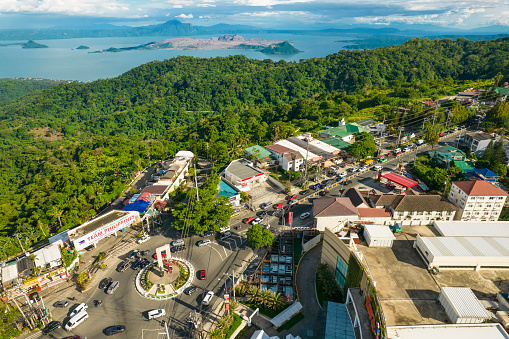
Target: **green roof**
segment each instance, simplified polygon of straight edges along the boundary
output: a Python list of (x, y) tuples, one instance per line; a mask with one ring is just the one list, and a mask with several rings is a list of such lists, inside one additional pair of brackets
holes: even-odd
[(342, 138), (354, 133), (360, 133), (365, 132), (369, 133), (369, 130), (356, 123), (350, 123), (343, 126), (335, 127), (328, 129), (320, 131), (319, 134), (326, 134), (333, 137), (340, 137)]
[(464, 156), (466, 156), (465, 152), (464, 152), (461, 150), (451, 146), (444, 146), (439, 148), (438, 147), (437, 151), (444, 154), (451, 153), (455, 153), (460, 154)]
[(257, 159), (262, 159), (268, 157), (272, 154), (263, 147), (258, 145), (254, 145), (245, 149), (245, 152), (250, 154), (251, 155), (256, 156)]
[(508, 95), (509, 93), (509, 87), (497, 87), (495, 90), (496, 93), (500, 95)]
[(351, 146), (351, 144), (342, 140), (341, 138), (330, 138), (326, 139), (322, 139), (321, 141), (327, 144), (337, 148), (343, 150)]
[(456, 160), (454, 161), (453, 161), (456, 166), (457, 167), (461, 169), (464, 174), (466, 170), (474, 170), (475, 168), (474, 163), (470, 161), (462, 161)]

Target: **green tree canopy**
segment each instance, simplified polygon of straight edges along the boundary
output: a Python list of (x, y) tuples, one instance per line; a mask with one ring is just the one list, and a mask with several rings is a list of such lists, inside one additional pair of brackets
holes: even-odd
[(258, 248), (271, 245), (274, 239), (274, 235), (268, 230), (259, 224), (250, 227), (250, 228), (247, 232), (247, 238), (250, 242), (252, 246)]

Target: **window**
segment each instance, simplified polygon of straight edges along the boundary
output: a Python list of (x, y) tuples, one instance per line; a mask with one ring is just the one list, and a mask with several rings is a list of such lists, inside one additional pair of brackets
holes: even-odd
[(423, 215), (423, 212), (422, 211), (418, 211), (417, 214), (418, 215)]
[(465, 212), (465, 215), (470, 215), (472, 213), (468, 212)]
[(449, 211), (448, 214), (449, 215), (453, 215), (453, 211)]
[(461, 201), (461, 206), (464, 206), (464, 201)]
[(476, 215), (477, 215), (481, 214), (478, 212), (473, 213)]
[(496, 208), (500, 208), (502, 206), (500, 204), (496, 204), (495, 206)]
[(343, 289), (346, 279), (346, 278), (348, 267), (341, 259), (340, 257), (337, 257), (337, 261), (335, 273), (335, 279), (336, 283), (340, 286), (341, 289)]
[(489, 197), (489, 200), (494, 200), (496, 198), (494, 197)]
[(407, 214), (410, 215), (414, 215), (415, 212), (413, 211), (411, 211)]
[(403, 212), (398, 212), (398, 216), (403, 216)]
[(471, 208), (472, 206), (472, 204), (467, 204), (466, 206), (467, 208)]
[(484, 197), (478, 197), (478, 200), (484, 200)]
[(498, 200), (502, 200), (506, 198), (503, 197), (498, 197)]
[(491, 213), (487, 212), (484, 212), (484, 215), (489, 215)]

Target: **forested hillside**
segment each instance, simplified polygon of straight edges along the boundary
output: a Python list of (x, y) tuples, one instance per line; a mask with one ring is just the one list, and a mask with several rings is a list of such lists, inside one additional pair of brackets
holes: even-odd
[(28, 93), (48, 88), (62, 83), (63, 81), (56, 80), (40, 79), (0, 79), (0, 102), (16, 99)]
[[(393, 116), (394, 107), (404, 105), (411, 108), (411, 113), (426, 115), (418, 104), (423, 97), (436, 98), (464, 89), (470, 79), (487, 79), (478, 83), (488, 88), (492, 77), (501, 72), (508, 74), (509, 39), (484, 42), (415, 39), (400, 46), (387, 47), (371, 51), (345, 51), (322, 58), (293, 63), (251, 60), (241, 56), (207, 59), (183, 57), (142, 65), (116, 78), (86, 83), (63, 84), (0, 105), (0, 249), (0, 258), (20, 251), (12, 233), (19, 233), (27, 246), (61, 230), (73, 227), (96, 214), (97, 210), (118, 197), (137, 169), (170, 156), (183, 147), (201, 155), (208, 150), (214, 164), (219, 167), (242, 153), (242, 149), (254, 143), (266, 144), (298, 132), (315, 131), (340, 118), (388, 117), (391, 127), (404, 123), (405, 116)], [(439, 115), (438, 123), (447, 117)]]

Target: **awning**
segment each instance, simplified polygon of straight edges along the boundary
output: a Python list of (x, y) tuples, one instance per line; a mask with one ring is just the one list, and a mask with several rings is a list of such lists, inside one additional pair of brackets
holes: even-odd
[(415, 186), (418, 185), (418, 182), (404, 176), (398, 174), (394, 172), (390, 171), (390, 172), (383, 173), (382, 176), (383, 177), (390, 181), (407, 189)]

